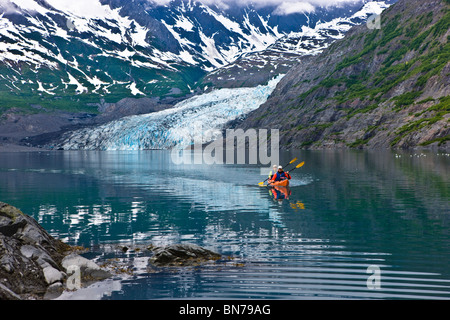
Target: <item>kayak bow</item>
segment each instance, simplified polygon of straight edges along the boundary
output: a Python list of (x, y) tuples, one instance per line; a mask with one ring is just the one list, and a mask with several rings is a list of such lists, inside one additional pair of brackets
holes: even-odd
[(289, 186), (289, 180), (287, 179), (285, 180), (278, 181), (271, 183), (269, 183), (268, 186), (280, 186), (285, 187)]

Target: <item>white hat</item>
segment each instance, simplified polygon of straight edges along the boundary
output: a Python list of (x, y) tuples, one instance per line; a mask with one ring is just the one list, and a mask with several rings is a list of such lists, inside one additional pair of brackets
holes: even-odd
[(278, 169), (282, 169), (282, 166), (278, 166)]

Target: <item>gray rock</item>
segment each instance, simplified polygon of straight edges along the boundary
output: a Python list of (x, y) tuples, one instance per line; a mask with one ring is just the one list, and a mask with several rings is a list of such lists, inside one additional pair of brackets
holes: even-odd
[(67, 256), (62, 260), (62, 266), (69, 274), (69, 270), (73, 270), (78, 269), (80, 270), (81, 279), (88, 282), (94, 281), (98, 281), (103, 280), (110, 277), (112, 274), (100, 268), (96, 263), (77, 254), (71, 254)]
[(208, 250), (196, 245), (190, 244), (176, 244), (154, 249), (154, 256), (148, 262), (156, 266), (188, 266), (197, 265), (208, 261), (221, 259), (221, 255), (215, 252)]
[(0, 202), (0, 283), (2, 286), (2, 292), (1, 297), (4, 299), (12, 299), (17, 296), (21, 298), (42, 298), (50, 284), (63, 281), (64, 275), (60, 262), (69, 246), (52, 237), (32, 218), (24, 214), (19, 210), (7, 204)]
[(0, 282), (0, 300), (22, 300), (21, 297), (12, 291), (7, 287), (4, 284), (3, 286)]
[(47, 284), (51, 285), (56, 283), (57, 282), (61, 283), (61, 280), (62, 282), (64, 278), (64, 274), (60, 271), (50, 266), (46, 266), (43, 270), (44, 276), (47, 283)]
[(49, 299), (54, 299), (58, 297), (63, 293), (64, 289), (64, 285), (60, 282), (57, 282), (49, 286), (44, 297), (44, 299), (51, 300)]
[(101, 269), (94, 263), (77, 255), (66, 256), (72, 248), (68, 245), (52, 237), (31, 217), (26, 215), (16, 208), (4, 203), (0, 202), (0, 299), (8, 300), (13, 299), (45, 299), (53, 297), (62, 292), (67, 276), (63, 261), (72, 264), (77, 263), (90, 281), (106, 278), (109, 274)]
[(93, 270), (100, 269), (100, 267), (96, 264), (88, 259), (85, 258), (77, 254), (71, 254), (67, 256), (62, 260), (62, 265), (66, 270), (71, 266), (76, 266), (80, 268), (81, 269), (87, 270), (89, 269)]

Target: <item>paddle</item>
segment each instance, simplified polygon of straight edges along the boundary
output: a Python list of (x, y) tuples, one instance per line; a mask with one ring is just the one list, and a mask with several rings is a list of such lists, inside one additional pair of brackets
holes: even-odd
[[(296, 160), (297, 162), (297, 158), (293, 158), (295, 159), (292, 159), (289, 163), (282, 167), (285, 167), (295, 162)], [(265, 182), (270, 178), (266, 178), (263, 182), (258, 183), (259, 186), (264, 186), (264, 182)], [(276, 173), (275, 171), (274, 175)]]
[[(289, 174), (296, 169), (302, 167), (305, 163), (304, 161), (302, 162), (296, 166), (291, 170), (290, 170)], [(271, 183), (270, 182), (266, 185), (269, 186)]]
[(290, 169), (290, 173), (296, 169), (301, 167), (306, 163), (304, 161), (302, 162), (296, 166), (296, 167), (291, 170)]

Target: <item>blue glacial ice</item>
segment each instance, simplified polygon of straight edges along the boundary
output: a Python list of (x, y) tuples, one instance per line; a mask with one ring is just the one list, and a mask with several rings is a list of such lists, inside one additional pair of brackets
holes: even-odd
[(243, 116), (256, 109), (267, 100), (283, 76), (281, 75), (271, 80), (267, 85), (248, 88), (220, 89), (208, 93), (192, 97), (177, 104), (172, 108), (157, 112), (148, 114), (131, 116), (119, 119), (94, 128), (86, 128), (75, 131), (66, 136), (60, 146), (63, 150), (138, 150), (184, 148), (188, 147), (195, 141), (205, 143), (212, 141), (222, 136), (222, 130), (227, 122)]

